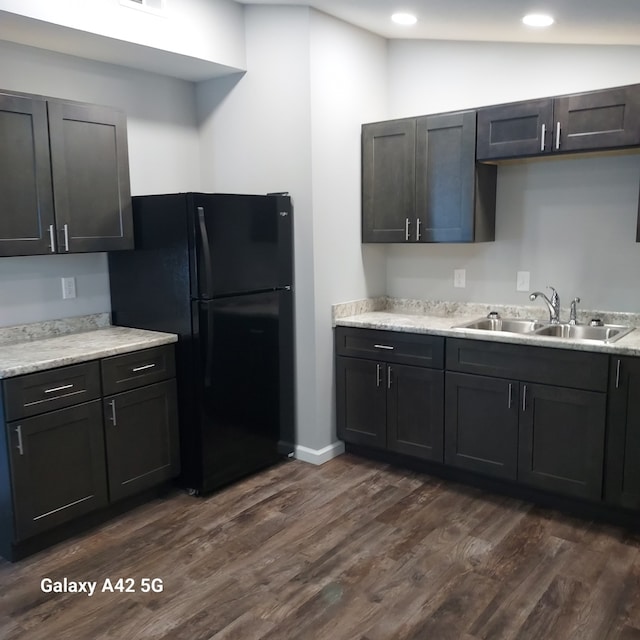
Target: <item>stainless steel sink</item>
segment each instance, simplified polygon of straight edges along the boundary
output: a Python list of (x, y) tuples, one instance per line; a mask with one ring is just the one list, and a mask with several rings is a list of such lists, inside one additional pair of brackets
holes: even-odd
[(587, 340), (601, 342), (614, 342), (632, 331), (634, 328), (622, 325), (606, 325), (598, 326), (582, 325), (560, 324), (551, 324), (535, 330), (535, 335), (562, 338), (572, 340)]
[(531, 333), (538, 329), (546, 326), (545, 324), (534, 320), (501, 318), (482, 318), (465, 324), (455, 326), (454, 328), (460, 328), (484, 331), (493, 331), (515, 333), (521, 334), (526, 333)]
[(454, 326), (454, 328), (484, 332), (497, 332), (521, 334), (543, 337), (559, 338), (567, 340), (586, 341), (601, 343), (613, 343), (634, 330), (632, 326), (604, 324), (598, 326), (563, 323), (554, 324), (527, 319), (523, 319), (492, 317), (485, 317), (463, 324)]

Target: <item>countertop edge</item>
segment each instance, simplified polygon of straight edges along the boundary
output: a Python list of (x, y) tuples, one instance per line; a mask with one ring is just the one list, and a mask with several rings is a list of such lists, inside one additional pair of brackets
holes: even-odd
[[(335, 325), (338, 326), (434, 335), (453, 338), (459, 338), (533, 346), (620, 355), (640, 356), (640, 330), (637, 329), (614, 343), (603, 343), (569, 340), (561, 338), (482, 331), (468, 329), (452, 328), (452, 325), (462, 324), (477, 318), (477, 316), (464, 316), (448, 317), (417, 315), (385, 311), (379, 312), (372, 311), (357, 315), (335, 319)], [(449, 323), (448, 327), (440, 326), (444, 323)]]
[[(24, 352), (24, 361), (14, 364), (4, 363), (0, 356), (0, 379), (4, 379), (109, 357), (165, 345), (177, 342), (178, 338), (175, 334), (124, 327), (109, 327), (26, 342), (4, 345), (4, 351), (15, 350)], [(55, 353), (39, 356), (36, 352), (40, 346), (46, 346), (45, 353), (51, 350)], [(70, 341), (79, 343), (70, 348), (64, 346)], [(57, 349), (69, 352), (63, 355), (56, 353)], [(107, 336), (109, 344), (99, 342)], [(96, 345), (92, 346), (91, 341), (96, 341)], [(29, 351), (35, 352), (29, 355)]]

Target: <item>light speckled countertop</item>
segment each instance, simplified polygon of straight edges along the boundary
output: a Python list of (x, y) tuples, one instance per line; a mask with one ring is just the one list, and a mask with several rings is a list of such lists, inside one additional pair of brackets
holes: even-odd
[(109, 326), (92, 330), (6, 344), (0, 344), (0, 379), (106, 357), (177, 342), (177, 336), (173, 334), (122, 327)]
[(354, 327), (415, 333), (423, 333), (453, 337), (461, 337), (487, 341), (491, 341), (607, 353), (619, 355), (640, 356), (640, 328), (612, 343), (602, 343), (590, 341), (578, 341), (554, 337), (536, 336), (529, 334), (512, 334), (504, 332), (494, 332), (451, 328), (455, 325), (463, 324), (487, 315), (485, 309), (471, 308), (465, 309), (463, 304), (445, 315), (422, 313), (408, 313), (404, 310), (397, 309), (375, 310), (360, 310), (366, 308), (360, 303), (356, 308), (354, 314), (340, 317), (338, 313), (334, 320), (336, 326)]

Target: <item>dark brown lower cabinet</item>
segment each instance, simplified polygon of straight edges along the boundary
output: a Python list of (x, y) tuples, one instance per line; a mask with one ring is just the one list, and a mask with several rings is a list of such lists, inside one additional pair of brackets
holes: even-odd
[(606, 407), (606, 395), (602, 393), (467, 374), (446, 372), (445, 462), (454, 466), (496, 477), (504, 478), (560, 494), (594, 500), (601, 500), (603, 474)]
[(16, 540), (22, 540), (62, 524), (107, 504), (107, 488), (105, 468), (105, 453), (100, 400), (87, 403), (8, 423), (11, 474)]
[(386, 445), (386, 388), (382, 383), (383, 365), (375, 361), (356, 358), (338, 357), (336, 374), (337, 412), (337, 427), (338, 435), (342, 440), (356, 444), (383, 449)]
[(602, 496), (606, 413), (606, 394), (588, 391), (545, 385), (522, 383), (521, 388), (521, 404), (519, 430), (518, 480), (529, 485), (557, 493), (593, 500), (600, 500)]
[(636, 509), (640, 508), (640, 358), (629, 357), (611, 358), (608, 415), (608, 428), (605, 491), (605, 500), (609, 503), (627, 508)]
[[(9, 559), (16, 559), (61, 538), (90, 520), (106, 517), (104, 508), (115, 502), (164, 484), (180, 472), (179, 437), (173, 344), (24, 375), (0, 381), (0, 486), (0, 554)], [(82, 518), (102, 509), (104, 513)]]
[(105, 432), (109, 494), (111, 502), (137, 493), (178, 475), (180, 466), (177, 421), (177, 401), (175, 381), (169, 380), (115, 395), (104, 399)]
[(338, 436), (346, 442), (375, 448), (384, 449), (429, 460), (441, 462), (443, 457), (443, 372), (438, 370), (373, 360), (338, 356), (336, 360), (337, 426)]
[(411, 366), (395, 365), (387, 365), (386, 377), (387, 383), (387, 448), (392, 451), (429, 460), (442, 461), (443, 457), (443, 395), (444, 387), (442, 371)]
[(501, 478), (515, 480), (517, 476), (518, 427), (518, 399), (519, 383), (514, 381), (462, 373), (446, 372), (445, 463), (461, 468)]

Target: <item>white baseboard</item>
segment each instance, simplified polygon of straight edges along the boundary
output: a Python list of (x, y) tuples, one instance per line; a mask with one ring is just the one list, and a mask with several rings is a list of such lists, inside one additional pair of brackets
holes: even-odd
[(343, 454), (345, 451), (345, 446), (343, 442), (339, 441), (320, 449), (313, 449), (300, 445), (296, 445), (295, 450), (295, 458), (302, 461), (317, 465), (323, 464), (331, 459)]

